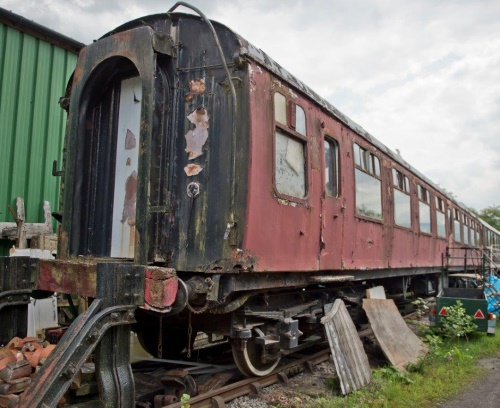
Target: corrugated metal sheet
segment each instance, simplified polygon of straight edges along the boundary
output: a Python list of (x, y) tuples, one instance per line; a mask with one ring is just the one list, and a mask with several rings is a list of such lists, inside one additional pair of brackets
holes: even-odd
[[(61, 48), (0, 23), (0, 221), (13, 221), (7, 207), (10, 203), (15, 209), (15, 198), (19, 196), (25, 199), (26, 218), (27, 222), (43, 222), (43, 200), (49, 200), (54, 211), (58, 205), (60, 179), (51, 175), (53, 159), (61, 162), (66, 114), (58, 105), (59, 98), (64, 95), (66, 85), (76, 63), (77, 55)], [(0, 254), (12, 243), (1, 241)]]

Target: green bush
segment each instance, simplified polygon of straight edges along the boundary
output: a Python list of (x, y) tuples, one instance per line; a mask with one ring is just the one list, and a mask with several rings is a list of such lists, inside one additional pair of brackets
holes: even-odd
[(448, 316), (441, 320), (441, 328), (443, 336), (447, 338), (456, 339), (464, 338), (468, 340), (468, 335), (474, 331), (477, 327), (477, 325), (473, 323), (473, 317), (466, 314), (466, 311), (461, 301), (457, 300), (456, 304), (447, 308)]

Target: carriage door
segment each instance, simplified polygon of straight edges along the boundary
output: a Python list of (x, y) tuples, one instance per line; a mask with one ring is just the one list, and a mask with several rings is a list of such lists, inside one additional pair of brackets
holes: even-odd
[(120, 95), (118, 123), (116, 145), (116, 162), (115, 167), (111, 246), (111, 257), (134, 258), (136, 201), (138, 173), (139, 143), (142, 91), (142, 84), (140, 76), (122, 80), (120, 86)]
[(320, 241), (321, 241), (320, 269), (324, 270), (335, 269), (340, 269), (342, 257), (344, 215), (341, 191), (340, 164), (339, 143), (337, 139), (324, 133), (322, 146), (323, 158), (323, 181), (321, 231)]

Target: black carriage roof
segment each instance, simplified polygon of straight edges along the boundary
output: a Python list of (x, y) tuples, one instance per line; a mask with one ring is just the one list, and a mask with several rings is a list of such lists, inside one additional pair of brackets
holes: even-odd
[[(399, 155), (386, 146), (362, 127), (340, 111), (297, 78), (286, 70), (263, 51), (252, 44), (233, 30), (225, 25), (214, 20), (210, 20), (213, 25), (229, 32), (236, 38), (240, 46), (240, 55), (245, 56), (260, 64), (279, 78), (294, 88), (308, 97), (315, 103), (342, 123), (366, 140), (401, 166), (409, 171), (433, 188), (449, 200), (474, 217), (478, 218), (472, 214), (464, 204), (459, 202), (440, 187), (411, 165)], [(202, 20), (199, 16), (192, 14), (175, 12), (170, 14), (166, 13), (151, 15), (147, 16), (128, 22), (103, 36), (104, 37), (120, 31), (126, 30), (141, 25), (148, 25), (158, 20), (171, 18), (171, 15), (177, 18), (186, 18)], [(482, 224), (488, 226), (491, 230), (497, 231), (483, 220)]]

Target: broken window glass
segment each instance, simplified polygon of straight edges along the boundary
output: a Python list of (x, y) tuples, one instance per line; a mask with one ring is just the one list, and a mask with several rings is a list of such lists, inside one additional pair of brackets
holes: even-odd
[(278, 192), (290, 196), (301, 198), (306, 197), (305, 147), (305, 143), (289, 136), (279, 129), (276, 129), (275, 142), (275, 182)]

